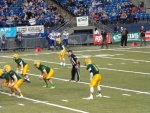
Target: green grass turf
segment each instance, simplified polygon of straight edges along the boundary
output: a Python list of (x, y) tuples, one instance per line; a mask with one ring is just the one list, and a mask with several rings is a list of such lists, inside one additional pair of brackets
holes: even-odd
[[(23, 52), (15, 52), (19, 54), (21, 58), (29, 64), (29, 71), (28, 71), (31, 82), (30, 84), (25, 83), (20, 87), (25, 97), (54, 104), (63, 106), (87, 112), (94, 113), (149, 113), (150, 109), (149, 107), (150, 101), (150, 94), (137, 93), (133, 91), (150, 92), (150, 85), (149, 81), (150, 79), (150, 75), (149, 66), (150, 62), (145, 62), (149, 60), (149, 47), (145, 48), (134, 48), (130, 47), (130, 49), (126, 48), (121, 48), (117, 45), (112, 46), (108, 47), (113, 50), (102, 49), (102, 51), (99, 46), (71, 47), (73, 51), (79, 58), (82, 66), (81, 69), (81, 79), (83, 83), (79, 83), (59, 80), (55, 78), (70, 80), (71, 74), (70, 76), (71, 67), (69, 59), (66, 54), (66, 61), (67, 65), (64, 67), (59, 65), (58, 51), (51, 52), (45, 49), (40, 53), (35, 53), (33, 49), (26, 50)], [(54, 106), (41, 103), (35, 103), (32, 101), (24, 98), (20, 99), (3, 94), (0, 93), (0, 113), (20, 113), (18, 112), (26, 113), (73, 113), (77, 111), (74, 111), (65, 109)], [(89, 85), (88, 87), (89, 79), (89, 73), (84, 66), (84, 60), (86, 56), (91, 56), (93, 62), (100, 68), (100, 72), (102, 76), (101, 87), (103, 96), (108, 96), (111, 98), (96, 98), (97, 90), (95, 87), (94, 100), (84, 100), (81, 98), (89, 96)], [(45, 88), (41, 87), (44, 85), (44, 81), (38, 79), (38, 75), (40, 75), (40, 71), (35, 68), (33, 64), (35, 60), (40, 60), (42, 64), (48, 65), (53, 68), (57, 68), (53, 77), (53, 81), (56, 87), (55, 89)], [(14, 52), (10, 51), (5, 53), (1, 53), (0, 68), (3, 68), (4, 64), (9, 64), (12, 68), (12, 69), (16, 70), (16, 65), (12, 57)], [(3, 87), (0, 92), (11, 93), (8, 88)], [(110, 87), (120, 88), (125, 89), (134, 90), (132, 91), (125, 91), (117, 89), (111, 88)], [(94, 55), (107, 55), (108, 56), (98, 57)], [(125, 96), (122, 94), (128, 94), (131, 96)], [(68, 100), (68, 102), (62, 101), (63, 100)], [(119, 53), (121, 55), (115, 55)], [(142, 72), (140, 73), (134, 73), (136, 72)], [(86, 51), (91, 50), (93, 51)], [(120, 58), (122, 59), (115, 59)]]

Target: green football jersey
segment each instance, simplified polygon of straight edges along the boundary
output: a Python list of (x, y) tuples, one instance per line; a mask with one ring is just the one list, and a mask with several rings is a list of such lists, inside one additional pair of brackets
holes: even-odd
[(39, 65), (41, 66), (38, 68), (41, 72), (45, 72), (45, 70), (48, 74), (49, 73), (51, 68), (47, 66), (43, 65)]
[(99, 70), (97, 66), (94, 64), (88, 64), (87, 66), (87, 70), (90, 70), (88, 71), (93, 72), (93, 75), (99, 74)]
[(8, 73), (10, 77), (10, 78), (14, 80), (14, 78), (12, 76), (15, 74), (18, 80), (22, 78), (13, 70), (9, 70), (11, 71)]
[(62, 50), (64, 49), (64, 46), (61, 42), (59, 45), (59, 49)]
[(21, 61), (23, 64), (24, 67), (27, 63), (25, 62), (20, 58), (16, 59), (15, 58), (15, 62), (19, 65)]
[(4, 72), (2, 75), (3, 76), (0, 76), (1, 79), (5, 79), (5, 80), (9, 81), (10, 77), (7, 73)]

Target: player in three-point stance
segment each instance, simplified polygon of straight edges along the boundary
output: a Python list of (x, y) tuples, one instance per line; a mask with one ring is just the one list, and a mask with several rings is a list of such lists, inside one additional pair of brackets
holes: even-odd
[(25, 62), (23, 62), (25, 61), (18, 57), (20, 56), (18, 54), (14, 54), (13, 56), (14, 60), (17, 64), (17, 71), (15, 72), (22, 74), (20, 75), (24, 78), (24, 82), (30, 83), (30, 80), (27, 74), (26, 75), (28, 68), (28, 64)]
[(47, 66), (43, 65), (38, 61), (35, 61), (34, 64), (35, 67), (41, 71), (41, 75), (39, 77), (40, 80), (44, 79), (43, 80), (45, 81), (46, 85), (42, 87), (49, 87), (48, 82), (51, 84), (51, 87), (49, 88), (54, 89), (55, 87), (55, 86), (52, 81), (51, 77), (52, 77), (54, 73), (54, 69), (51, 68)]

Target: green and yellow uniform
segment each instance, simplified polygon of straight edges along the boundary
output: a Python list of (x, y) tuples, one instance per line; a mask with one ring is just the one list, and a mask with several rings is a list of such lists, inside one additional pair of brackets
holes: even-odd
[(66, 51), (66, 50), (63, 44), (61, 42), (57, 45), (59, 45), (59, 49), (61, 50), (59, 54), (59, 58), (63, 59), (65, 57)]
[(17, 74), (14, 70), (10, 70), (8, 73), (8, 75), (9, 75), (11, 80), (14, 81), (13, 75), (15, 75), (17, 79), (17, 81), (14, 85), (13, 88), (18, 88), (21, 84), (22, 86), (23, 81), (21, 77), (18, 75)]
[(42, 78), (45, 79), (49, 79), (53, 76), (54, 72), (55, 71), (51, 68), (47, 66), (40, 64), (39, 67), (36, 67), (42, 72), (40, 73), (45, 73), (46, 71), (47, 75)]
[(101, 79), (101, 75), (100, 75), (98, 67), (94, 64), (88, 64), (87, 66), (87, 70), (91, 73), (93, 73), (93, 77), (90, 83), (90, 87), (99, 86), (100, 84)]
[(7, 87), (8, 87), (10, 76), (6, 73), (5, 72), (1, 75), (3, 76), (0, 76), (1, 79), (5, 79), (4, 86)]
[(25, 62), (20, 58), (16, 59), (13, 60), (18, 64), (16, 65), (20, 66), (21, 62), (23, 66), (22, 75), (26, 75), (28, 68), (28, 64)]

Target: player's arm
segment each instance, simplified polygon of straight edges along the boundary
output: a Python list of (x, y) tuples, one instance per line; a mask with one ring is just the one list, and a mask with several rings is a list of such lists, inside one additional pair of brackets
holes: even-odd
[(91, 81), (93, 77), (93, 73), (91, 67), (87, 70), (90, 72), (90, 81)]
[(3, 78), (0, 82), (0, 86), (2, 86), (2, 83), (3, 85), (6, 80)]
[(20, 64), (20, 69), (22, 72), (23, 68), (23, 62), (22, 61), (18, 64)]
[(41, 76), (45, 77), (47, 74), (47, 73), (46, 69), (43, 69), (42, 72)]
[(12, 75), (13, 81), (12, 83), (12, 79), (9, 79), (9, 83), (8, 87), (13, 87), (15, 83), (17, 83), (18, 80), (15, 74)]

